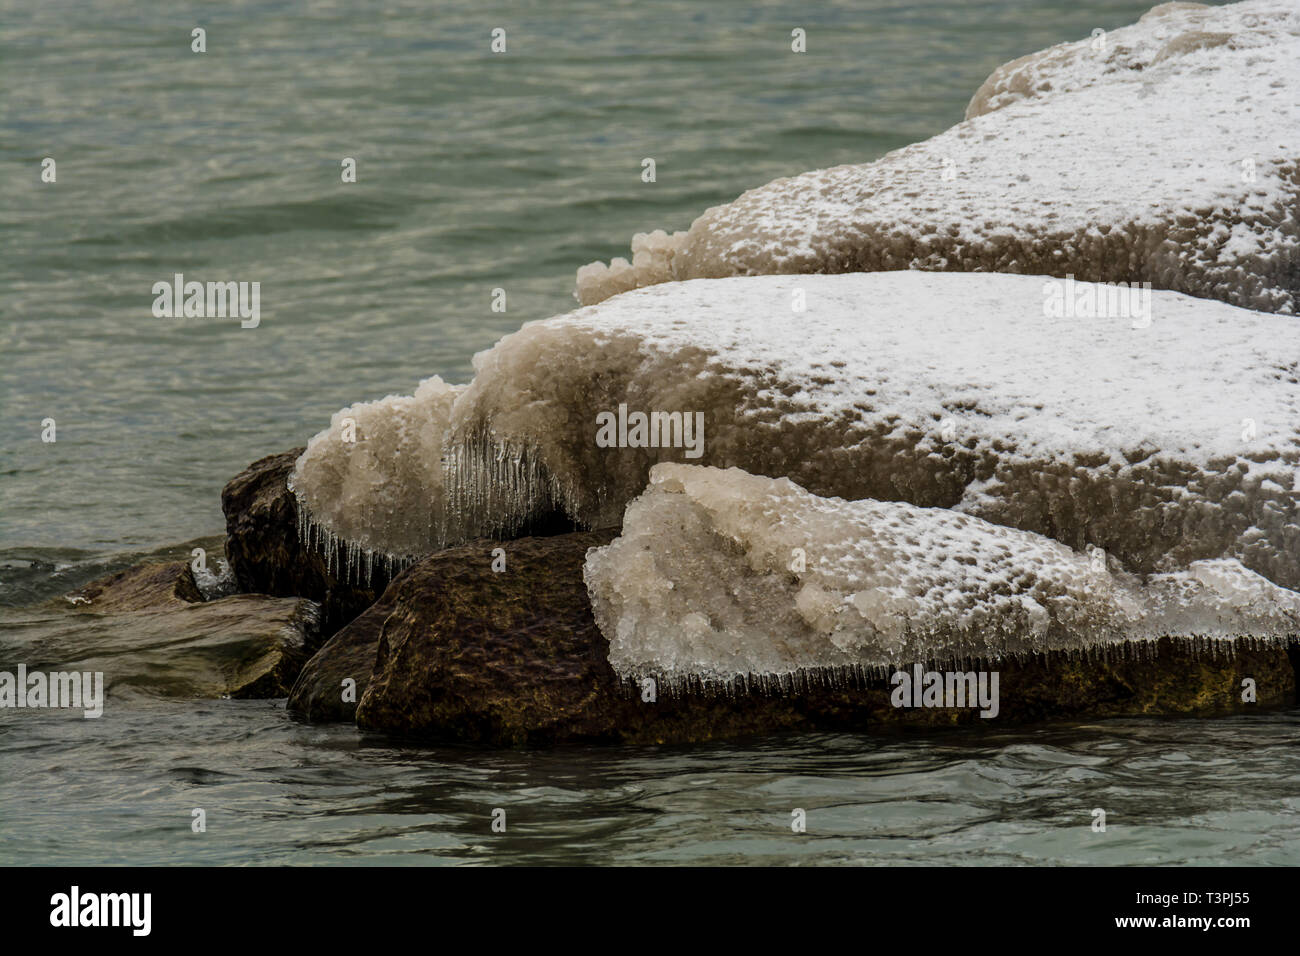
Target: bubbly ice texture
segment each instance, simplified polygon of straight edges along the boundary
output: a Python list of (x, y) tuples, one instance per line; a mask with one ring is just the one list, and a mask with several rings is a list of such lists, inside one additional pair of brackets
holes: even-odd
[(964, 122), (928, 140), (890, 153), (875, 162), (817, 170), (766, 184), (705, 212), (684, 232), (635, 235), (632, 262), (592, 263), (578, 270), (575, 295), (583, 305), (660, 282), (705, 277), (911, 269), (1057, 275), (1096, 281), (1136, 281), (1259, 310), (1295, 315), (1300, 306), (1300, 7), (1293, 0), (1256, 0), (1217, 8), (1165, 3), (1128, 28), (1050, 48), (998, 68), (974, 96)]
[[(685, 448), (599, 447), (597, 415), (617, 410), (704, 413), (703, 455), (694, 462), (790, 479), (814, 494), (949, 508), (1061, 541), (1073, 548), (1102, 547), (1135, 573), (1175, 570), (1199, 559), (1233, 557), (1283, 587), (1300, 588), (1300, 340), (1292, 320), (1169, 292), (1150, 293), (1149, 326), (1127, 318), (1049, 317), (1044, 303), (1066, 288), (1059, 280), (1023, 276), (904, 271), (862, 274), (754, 277), (663, 283), (525, 327), (474, 358), (475, 380), (424, 414), (420, 428), (448, 424), (439, 472), (432, 432), (423, 446), (405, 448), (403, 435), (421, 433), (397, 399), (376, 403), (360, 432), (403, 455), (358, 455), (319, 435), (295, 470), (294, 486), (314, 518), (349, 540), (392, 553), (421, 547), (440, 486), (447, 497), (439, 545), (512, 533), (526, 522), (560, 511), (586, 527), (617, 527), (657, 461), (687, 461)], [(1107, 297), (1104, 287), (1081, 284), (1070, 295)]]
[(1093, 649), (1168, 636), (1216, 641), (1245, 637), (1281, 641), (1300, 632), (1300, 593), (1278, 587), (1231, 559), (1202, 560), (1183, 570), (1139, 578), (1114, 565), (1035, 534), (998, 526), (958, 512), (893, 502), (816, 497), (786, 478), (773, 479), (727, 469), (665, 463), (652, 468), (649, 488), (628, 506), (619, 539), (588, 552), (584, 573), (597, 623), (610, 643), (610, 664), (625, 678), (653, 677), (675, 687), (698, 682), (731, 686), (733, 681), (934, 661), (985, 660), (1056, 650)]
[(378, 401), (354, 404), (333, 414), (329, 427), (312, 438), (297, 462), (288, 483), (298, 499), (303, 539), (320, 542), (332, 560), (340, 560), (348, 573), (368, 577), (374, 561), (381, 560), (391, 570), (438, 547), (445, 536), (445, 500), (442, 457), (453, 401), (465, 386), (449, 385), (437, 376), (421, 381), (413, 396), (390, 395)]

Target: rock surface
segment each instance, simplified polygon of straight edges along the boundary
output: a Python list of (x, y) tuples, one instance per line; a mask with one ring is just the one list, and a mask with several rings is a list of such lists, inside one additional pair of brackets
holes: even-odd
[[(996, 724), (1049, 718), (1218, 713), (1285, 703), (1294, 697), (1295, 678), (1285, 649), (1256, 649), (1239, 642), (1235, 655), (1213, 656), (1168, 639), (1149, 646), (1147, 658), (1123, 654), (1035, 656), (992, 666), (1000, 672), (1000, 715), (983, 722), (974, 710), (896, 709), (890, 703), (890, 686), (882, 679), (835, 687), (813, 679), (794, 693), (665, 696), (649, 704), (616, 676), (608, 661), (609, 646), (593, 620), (581, 572), (586, 551), (612, 540), (612, 531), (509, 542), (505, 573), (492, 573), (490, 553), (478, 545), (451, 549), (427, 557), (395, 580), (384, 600), (392, 605), (379, 631), (374, 673), (356, 711), (357, 725), (366, 730), (426, 739), (494, 746), (550, 744), (568, 740), (600, 740), (632, 743), (689, 742), (786, 730), (848, 730), (893, 725)], [(1248, 676), (1257, 682), (1258, 703), (1241, 704), (1241, 681)]]
[(471, 544), (431, 554), (398, 578), (384, 598), (394, 606), (381, 629), (372, 679), (357, 709), (357, 724), (364, 729), (433, 736), (479, 743), (536, 743), (573, 736), (599, 736), (609, 733), (610, 707), (622, 711), (615, 678), (607, 660), (607, 648), (592, 618), (581, 570), (588, 548), (608, 544), (614, 531), (519, 539), (505, 544), (506, 571), (493, 572), (491, 549)]
[(66, 600), (74, 605), (102, 613), (153, 610), (202, 602), (203, 598), (187, 562), (174, 562), (141, 564), (97, 579), (66, 596)]
[(186, 562), (140, 565), (99, 579), (66, 596), (72, 607), (49, 605), (31, 610), (20, 629), (12, 629), (0, 645), (0, 665), (25, 663), (30, 671), (101, 671), (110, 697), (135, 694), (207, 698), (270, 698), (285, 696), (307, 657), (307, 648), (318, 643), (318, 605), (306, 600), (246, 593), (203, 602)]
[(371, 605), (390, 580), (385, 570), (376, 569), (368, 584), (349, 583), (339, 570), (342, 562), (328, 560), (326, 552), (305, 546), (300, 538), (297, 500), (286, 484), (302, 448), (259, 459), (226, 484), (221, 496), (227, 527), (226, 555), (241, 591), (278, 596), (296, 596), (311, 599), (321, 606), (320, 634), (328, 637)]
[[(332, 636), (307, 662), (290, 692), (287, 708), (290, 712), (312, 723), (355, 721), (357, 704), (368, 685), (384, 623), (394, 609), (395, 595), (400, 592), (402, 577), (416, 569), (410, 569), (397, 576), (377, 602)], [(344, 700), (343, 683), (347, 678), (357, 682), (351, 700)]]

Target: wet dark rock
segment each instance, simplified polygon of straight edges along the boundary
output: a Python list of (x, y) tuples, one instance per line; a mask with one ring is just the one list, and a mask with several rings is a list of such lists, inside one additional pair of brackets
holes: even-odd
[(196, 584), (189, 563), (182, 561), (141, 564), (100, 578), (70, 593), (65, 599), (75, 606), (89, 608), (100, 613), (134, 611), (203, 602), (203, 597)]
[[(463, 582), (462, 565), (470, 568), (469, 579), (478, 580), (477, 571), (488, 573), (494, 595), (511, 595), (504, 603), (529, 601), (528, 584), (522, 577), (511, 577), (519, 562), (542, 573), (556, 556), (576, 557), (579, 569), (588, 547), (607, 544), (615, 532), (591, 534), (563, 533), (563, 523), (551, 524), (552, 536), (519, 538), (507, 542), (484, 540), (433, 554), (397, 575), (378, 601), (337, 633), (307, 663), (287, 702), (289, 711), (311, 722), (355, 721), (358, 703), (369, 683), (384, 626), (410, 594), (439, 589), (443, 576)], [(507, 570), (499, 573), (490, 571), (495, 548), (505, 548)], [(355, 700), (343, 701), (343, 681), (348, 678), (357, 681)], [(578, 610), (585, 606), (585, 591), (575, 598)]]
[[(331, 637), (307, 662), (292, 689), (286, 706), (290, 712), (310, 722), (351, 722), (355, 720), (357, 705), (369, 682), (383, 625), (394, 608), (394, 597), (399, 591), (400, 574), (379, 600)], [(355, 691), (350, 700), (344, 700), (344, 682), (347, 678), (356, 681)]]
[[(373, 674), (356, 713), (362, 728), (491, 744), (544, 742), (574, 736), (600, 736), (623, 702), (591, 612), (581, 571), (587, 550), (610, 542), (615, 530), (523, 538), (500, 544), (486, 542), (448, 549), (425, 558), (396, 579), (383, 599), (392, 607), (379, 631)], [(493, 547), (505, 548), (506, 571), (492, 571)]]

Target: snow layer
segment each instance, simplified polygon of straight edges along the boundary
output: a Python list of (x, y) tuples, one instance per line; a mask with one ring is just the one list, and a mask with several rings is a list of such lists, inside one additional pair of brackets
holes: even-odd
[(780, 676), (806, 671), (969, 659), (997, 660), (1009, 655), (1150, 640), (1164, 635), (1219, 640), (1244, 636), (1281, 641), (1300, 632), (1300, 594), (1274, 585), (1232, 560), (1197, 561), (1184, 571), (1155, 575), (1145, 583), (1111, 565), (1038, 535), (1010, 529), (959, 513), (892, 502), (815, 497), (791, 481), (692, 465), (659, 464), (651, 472), (649, 489), (629, 505), (619, 539), (588, 552), (584, 573), (597, 622), (610, 644), (610, 662), (623, 677), (730, 683), (735, 677)]
[(703, 213), (686, 232), (638, 234), (633, 240), (633, 259), (587, 265), (578, 271), (576, 297), (587, 305), (639, 286), (700, 277), (915, 269), (1057, 275), (1100, 281), (1149, 281), (1155, 286), (1267, 311), (1294, 315), (1300, 308), (1300, 10), (1294, 0), (1255, 0), (1218, 8), (1165, 3), (1128, 28), (1052, 48), (1000, 67), (973, 97), (966, 121), (931, 139), (893, 152), (873, 163), (818, 170), (775, 181)]
[[(1101, 546), (1134, 572), (1176, 569), (1203, 558), (1234, 557), (1284, 587), (1300, 588), (1300, 344), (1292, 320), (1169, 292), (1150, 293), (1149, 324), (1128, 318), (1049, 317), (1044, 306), (1065, 284), (1040, 277), (906, 271), (868, 274), (749, 277), (661, 284), (525, 327), (474, 358), (476, 377), (447, 410), (448, 391), (420, 427), (449, 423), (441, 460), (434, 434), (408, 449), (404, 434), (423, 434), (395, 398), (377, 404), (361, 430), (385, 452), (363, 456), (319, 435), (299, 465), (293, 482), (312, 516), (343, 537), (392, 553), (420, 546), (440, 485), (447, 490), (442, 544), (511, 533), (527, 522), (560, 510), (587, 527), (616, 527), (657, 461), (689, 461), (791, 479), (814, 494), (945, 507), (1059, 540), (1076, 549)], [(600, 447), (597, 418), (623, 404), (631, 411), (704, 413), (703, 455), (692, 461), (684, 448)], [(1106, 297), (1104, 288), (1084, 283), (1070, 294)]]

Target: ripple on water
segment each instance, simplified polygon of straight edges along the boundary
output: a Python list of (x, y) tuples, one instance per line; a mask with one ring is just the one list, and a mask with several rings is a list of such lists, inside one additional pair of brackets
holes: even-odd
[[(995, 735), (800, 735), (682, 747), (568, 747), (539, 751), (495, 751), (397, 746), (344, 727), (310, 727), (289, 719), (279, 702), (136, 702), (108, 709), (98, 722), (49, 713), (0, 717), (0, 798), (0, 850), (6, 863), (226, 863), (327, 862), (410, 864), (585, 863), (1132, 864), (1300, 863), (1300, 750), (1289, 742), (1300, 727), (1300, 711), (1207, 720), (1125, 720), (1002, 731)], [(191, 809), (207, 812), (207, 834), (190, 833)], [(794, 808), (806, 810), (807, 832), (796, 836), (789, 826)], [(492, 809), (506, 809), (507, 833), (491, 832)], [(1107, 810), (1107, 833), (1090, 830), (1095, 807)], [(106, 739), (131, 740), (130, 759)]]

